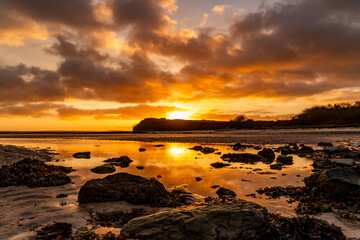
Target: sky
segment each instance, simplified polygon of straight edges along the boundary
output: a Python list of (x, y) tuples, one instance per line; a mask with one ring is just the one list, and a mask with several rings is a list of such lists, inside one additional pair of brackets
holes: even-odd
[(152, 117), (195, 119), (230, 120), (241, 114), (253, 119), (287, 119), (314, 105), (358, 101), (360, 96), (360, 1), (356, 0), (195, 0), (0, 0), (0, 131), (76, 130), (87, 131), (129, 130), (142, 119)]

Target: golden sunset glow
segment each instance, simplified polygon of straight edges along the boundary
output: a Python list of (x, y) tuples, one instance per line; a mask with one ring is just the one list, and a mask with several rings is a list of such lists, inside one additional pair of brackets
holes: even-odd
[(301, 0), (297, 1), (271, 0), (265, 2), (248, 0), (240, 1), (235, 0), (219, 1), (198, 0), (196, 4), (190, 0), (112, 0), (36, 1), (0, 1), (0, 131), (21, 130), (129, 130), (144, 118), (201, 119), (228, 121), (241, 114), (255, 120), (267, 120), (288, 119), (310, 106), (343, 102), (353, 103), (359, 100), (360, 34), (357, 1), (347, 0), (347, 4), (338, 5), (333, 1), (321, 1)]
[(182, 111), (173, 111), (175, 112), (168, 113), (167, 116), (168, 119), (190, 119), (190, 118), (192, 114), (190, 112)]

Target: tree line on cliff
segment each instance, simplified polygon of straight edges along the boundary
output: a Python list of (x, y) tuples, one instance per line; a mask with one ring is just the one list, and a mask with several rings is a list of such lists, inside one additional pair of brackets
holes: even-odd
[(154, 118), (148, 118), (143, 120), (133, 128), (133, 131), (174, 131), (197, 130), (233, 129), (255, 129), (278, 128), (314, 127), (327, 127), (350, 126), (360, 126), (360, 102), (356, 102), (355, 104), (344, 103), (322, 106), (315, 106), (305, 109), (299, 114), (287, 120), (278, 120), (266, 121), (249, 119), (244, 115), (240, 115), (230, 121), (197, 120), (179, 120), (181, 119), (170, 120), (163, 118), (158, 119)]

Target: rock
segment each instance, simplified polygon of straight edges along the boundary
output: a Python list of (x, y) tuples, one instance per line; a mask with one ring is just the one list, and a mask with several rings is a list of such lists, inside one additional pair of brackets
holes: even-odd
[(139, 152), (143, 152), (147, 150), (144, 148), (139, 148)]
[(142, 166), (136, 166), (137, 169), (142, 170), (145, 168)]
[(36, 239), (47, 240), (49, 240), (58, 239), (58, 236), (61, 236), (62, 238), (66, 238), (71, 236), (72, 232), (72, 224), (64, 222), (57, 222), (46, 226), (40, 230), (37, 231), (37, 234)]
[(162, 178), (162, 175), (157, 175), (157, 178)]
[(129, 166), (131, 162), (133, 162), (128, 156), (122, 156), (118, 158), (111, 158), (103, 161), (116, 166), (120, 166), (122, 168), (130, 167)]
[(326, 147), (322, 150), (325, 150), (323, 151), (329, 154), (332, 154), (344, 152), (348, 152), (349, 150), (348, 148), (341, 146), (336, 146), (332, 147)]
[(227, 196), (233, 198), (237, 197), (236, 196), (236, 193), (233, 191), (232, 190), (221, 187), (216, 191), (216, 193), (220, 198), (223, 197)]
[(75, 158), (81, 158), (90, 159), (90, 154), (92, 153), (88, 152), (76, 152), (78, 153), (74, 153), (72, 156)]
[(355, 163), (356, 162), (352, 159), (332, 159), (333, 163), (334, 161), (336, 165), (343, 166), (350, 166), (350, 167), (354, 165)]
[(102, 179), (93, 179), (84, 184), (81, 188), (78, 195), (78, 199), (80, 203), (100, 202), (117, 201), (126, 201), (132, 204), (150, 204), (156, 206), (166, 206), (170, 205), (170, 195), (163, 185), (154, 178), (148, 179), (138, 176), (125, 173), (118, 173), (116, 174), (110, 175)]
[(259, 146), (256, 146), (255, 145), (254, 150), (260, 150), (263, 149)]
[(272, 161), (275, 159), (275, 154), (273, 150), (269, 148), (264, 148), (264, 149), (258, 152), (258, 155), (262, 156), (264, 159)]
[(209, 187), (215, 189), (221, 187), (218, 185), (213, 185)]
[(61, 193), (57, 195), (56, 198), (63, 198), (68, 197), (68, 195), (63, 193)]
[(256, 154), (246, 153), (234, 154), (228, 153), (230, 154), (225, 154), (220, 157), (225, 161), (231, 162), (235, 162), (252, 163), (262, 161), (264, 158)]
[(106, 164), (90, 169), (90, 171), (95, 173), (102, 174), (106, 174), (115, 172), (116, 170), (114, 166), (110, 164)]
[(146, 212), (144, 208), (135, 208), (127, 211), (121, 211), (121, 210), (110, 212), (102, 212), (90, 213), (91, 218), (91, 222), (99, 225), (103, 227), (107, 227), (120, 228), (125, 224), (129, 222), (131, 219), (142, 216), (146, 215)]
[(202, 148), (200, 151), (204, 154), (208, 154), (216, 152), (215, 151), (215, 149), (213, 148), (207, 147)]
[(193, 146), (195, 147), (189, 149), (197, 151), (203, 150), (201, 149), (204, 147), (200, 146)]
[(277, 174), (275, 172), (265, 171), (263, 172), (256, 172), (259, 174), (264, 175)]
[(154, 147), (164, 147), (166, 145), (160, 144), (156, 144), (158, 145), (154, 145)]
[(16, 185), (25, 185), (29, 187), (38, 187), (57, 186), (66, 184), (71, 182), (71, 179), (66, 175), (71, 172), (74, 171), (71, 167), (67, 167), (48, 165), (41, 161), (27, 158), (14, 164), (9, 166), (3, 166), (0, 170), (0, 187), (4, 187)]
[(124, 226), (121, 230), (120, 236), (131, 237), (141, 239), (168, 240), (180, 240), (184, 239), (205, 240), (225, 239), (230, 240), (241, 239), (245, 240), (254, 239), (267, 239), (269, 227), (269, 221), (266, 209), (256, 204), (248, 202), (241, 205), (213, 204), (212, 205), (202, 204), (194, 205), (168, 211), (158, 213), (134, 219)]
[(203, 179), (199, 177), (196, 177), (195, 180), (197, 181), (201, 181)]
[(315, 168), (324, 169), (329, 169), (335, 167), (335, 166), (334, 162), (333, 162), (329, 160), (325, 159), (326, 160), (315, 160), (313, 164), (314, 169)]
[(246, 147), (246, 145), (242, 145), (241, 143), (235, 143), (237, 144), (233, 145), (233, 150), (237, 151), (241, 149), (245, 149)]
[(232, 165), (230, 164), (220, 162), (216, 162), (214, 163), (209, 164), (214, 168), (222, 168)]
[(332, 143), (328, 142), (320, 142), (316, 145), (320, 146), (324, 146), (323, 147), (327, 146), (331, 147), (334, 145)]
[(304, 178), (305, 185), (309, 188), (315, 188), (320, 192), (327, 193), (331, 198), (335, 199), (351, 197), (360, 197), (360, 174), (351, 168), (341, 167), (338, 167), (326, 170), (321, 172), (317, 172), (308, 177)]
[(274, 165), (270, 165), (270, 169), (278, 170), (282, 170), (282, 165), (280, 164), (272, 164)]
[(314, 151), (314, 149), (308, 146), (304, 146), (297, 152), (302, 153), (313, 153)]
[(355, 150), (351, 151), (346, 154), (346, 158), (360, 158), (360, 151), (353, 151)]
[(309, 216), (304, 216), (295, 218), (290, 218), (284, 217), (278, 214), (269, 214), (270, 216), (271, 226), (273, 234), (273, 239), (284, 240), (291, 240), (289, 239), (297, 240), (308, 239), (308, 240), (312, 239), (341, 240), (339, 239), (345, 240), (346, 238), (342, 232), (340, 228), (332, 224), (327, 223), (326, 221), (314, 218), (310, 218)]
[(293, 157), (291, 156), (279, 155), (276, 160), (279, 163), (286, 164), (284, 165), (289, 165), (293, 164)]

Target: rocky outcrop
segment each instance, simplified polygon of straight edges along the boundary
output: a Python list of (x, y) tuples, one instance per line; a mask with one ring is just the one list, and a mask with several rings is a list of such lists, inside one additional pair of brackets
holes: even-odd
[(252, 163), (261, 161), (264, 159), (263, 157), (256, 154), (246, 153), (238, 153), (234, 154), (228, 153), (230, 154), (225, 154), (220, 157), (225, 161), (231, 162), (235, 162)]
[(161, 183), (154, 178), (148, 179), (138, 176), (125, 173), (119, 173), (110, 175), (102, 179), (94, 179), (87, 182), (81, 188), (78, 195), (78, 199), (80, 203), (100, 202), (117, 201), (126, 201), (133, 204), (150, 204), (156, 206), (167, 206), (171, 205), (171, 198), (170, 194)]
[(328, 194), (331, 198), (335, 199), (353, 197), (360, 197), (360, 174), (352, 168), (342, 167), (337, 167), (312, 174), (312, 175), (304, 179), (307, 188), (316, 189), (316, 191)]
[(105, 162), (106, 162), (112, 165), (118, 166), (122, 168), (130, 167), (129, 166), (131, 162), (133, 162), (128, 156), (122, 156), (118, 158), (111, 158), (104, 161)]
[(231, 190), (226, 188), (220, 187), (216, 192), (216, 193), (220, 198), (224, 197), (228, 197), (232, 198), (236, 197), (236, 193), (235, 192)]
[(265, 208), (253, 203), (247, 202), (240, 205), (214, 204), (209, 205), (205, 204), (194, 205), (154, 214), (134, 219), (122, 228), (121, 235), (141, 239), (167, 240), (170, 239), (174, 240), (181, 239), (207, 240), (218, 239), (266, 239), (269, 233), (270, 226), (267, 211)]
[(90, 169), (90, 171), (95, 173), (102, 174), (106, 174), (115, 172), (116, 170), (114, 166), (110, 164), (106, 164)]
[(25, 185), (29, 187), (39, 187), (54, 186), (63, 185), (71, 182), (71, 179), (66, 175), (74, 170), (71, 168), (59, 166), (48, 165), (41, 161), (27, 158), (14, 164), (9, 166), (3, 166), (0, 170), (0, 187), (4, 187), (16, 185)]
[(209, 164), (214, 168), (218, 169), (219, 168), (223, 168), (231, 165), (226, 163), (220, 162), (217, 162)]

